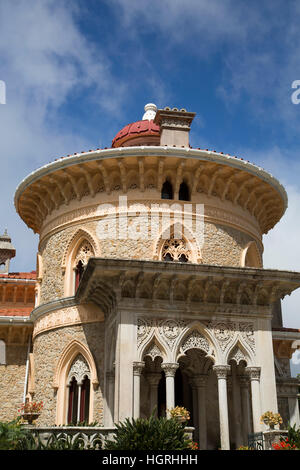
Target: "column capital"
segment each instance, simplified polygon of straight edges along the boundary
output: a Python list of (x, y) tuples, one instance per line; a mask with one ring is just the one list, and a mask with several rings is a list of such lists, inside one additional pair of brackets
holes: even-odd
[(251, 381), (255, 380), (259, 381), (260, 380), (260, 376), (261, 368), (259, 367), (246, 367), (245, 370), (246, 373), (249, 377)]
[(133, 363), (133, 374), (136, 376), (141, 376), (142, 371), (145, 365), (145, 362), (140, 362), (136, 361), (134, 362)]
[(178, 369), (179, 365), (178, 363), (162, 363), (161, 366), (165, 373), (165, 376), (168, 377), (175, 377), (176, 370)]
[(227, 376), (231, 369), (232, 368), (228, 365), (214, 365), (213, 368), (216, 374), (218, 379), (226, 379)]

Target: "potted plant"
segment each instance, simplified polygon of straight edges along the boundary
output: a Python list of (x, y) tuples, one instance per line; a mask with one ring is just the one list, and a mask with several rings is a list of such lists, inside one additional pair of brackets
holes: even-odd
[(18, 411), (21, 415), (21, 417), (31, 425), (39, 416), (41, 411), (43, 407), (43, 403), (42, 401), (38, 402), (29, 401), (29, 399), (26, 399), (25, 403), (23, 403)]
[(177, 406), (173, 408), (169, 410), (168, 409), (171, 418), (174, 418), (180, 422), (184, 423), (190, 419), (190, 415), (189, 411), (185, 408), (183, 407)]
[(270, 430), (274, 430), (275, 425), (279, 425), (282, 424), (283, 421), (280, 414), (278, 413), (274, 413), (271, 411), (267, 411), (262, 416), (261, 415), (260, 422), (265, 424), (268, 425)]

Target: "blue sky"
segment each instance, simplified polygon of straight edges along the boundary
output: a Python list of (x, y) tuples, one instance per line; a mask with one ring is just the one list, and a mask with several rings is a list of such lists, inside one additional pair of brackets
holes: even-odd
[[(265, 168), (283, 183), (289, 195), (289, 207), (281, 222), (264, 239), (265, 247), (264, 262), (266, 267), (300, 271), (300, 212), (299, 153), (300, 105), (292, 104), (292, 81), (300, 79), (300, 3), (295, 0), (254, 0), (247, 2), (239, 0), (73, 0), (0, 0), (0, 80), (5, 81), (7, 93), (5, 105), (0, 104), (1, 212), (0, 230), (8, 229), (17, 250), (17, 257), (12, 261), (11, 270), (34, 270), (37, 238), (18, 217), (13, 206), (13, 197), (16, 186), (30, 172), (57, 157), (84, 150), (109, 146), (116, 132), (127, 123), (142, 119), (144, 104), (154, 102), (158, 107), (175, 106), (198, 113), (191, 132), (191, 146), (220, 151), (245, 158)], [(285, 326), (300, 329), (299, 305), (300, 293), (296, 292), (283, 302)]]

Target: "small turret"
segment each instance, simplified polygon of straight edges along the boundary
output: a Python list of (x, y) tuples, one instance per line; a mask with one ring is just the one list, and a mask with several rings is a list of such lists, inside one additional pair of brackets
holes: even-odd
[(12, 245), (10, 236), (7, 234), (7, 230), (5, 230), (4, 234), (0, 236), (0, 273), (3, 274), (8, 274), (9, 272), (9, 267), (11, 258), (15, 257), (16, 253), (16, 251), (13, 245)]

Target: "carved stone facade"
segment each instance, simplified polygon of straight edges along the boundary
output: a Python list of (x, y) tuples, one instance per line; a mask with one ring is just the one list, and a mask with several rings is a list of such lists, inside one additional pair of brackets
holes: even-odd
[[(141, 135), (136, 135), (143, 123), (136, 126), (134, 136), (122, 130), (111, 148), (68, 156), (34, 172), (19, 185), (15, 198), (16, 208), (21, 217), (40, 237), (37, 260), (36, 304), (27, 320), (28, 330), (15, 318), (10, 322), (0, 317), (0, 339), (15, 338), (15, 349), (6, 349), (10, 367), (0, 365), (0, 373), (14, 385), (10, 391), (6, 380), (2, 395), (9, 397), (0, 416), (9, 418), (23, 389), (30, 397), (44, 402), (44, 409), (37, 422), (41, 426), (70, 424), (68, 411), (77, 405), (79, 417), (81, 403), (88, 404), (85, 417), (108, 427), (128, 417), (148, 416), (153, 412), (164, 417), (174, 405), (186, 406), (191, 413), (191, 422), (201, 449), (234, 448), (247, 443), (248, 433), (261, 431), (260, 413), (269, 410), (288, 409), (293, 421), (299, 423), (299, 412), (295, 406), (297, 383), (290, 378), (288, 360), (300, 335), (295, 332), (285, 332), (276, 316), (278, 331), (272, 330), (272, 311), (274, 303), (300, 286), (300, 273), (262, 269), (263, 237), (281, 218), (287, 206), (286, 191), (275, 178), (260, 168), (244, 160), (210, 151), (190, 148), (188, 140), (190, 126), (194, 113), (166, 108), (158, 111), (157, 122), (144, 126)], [(90, 384), (89, 392), (82, 383), (85, 376)], [(163, 190), (165, 183), (171, 188), (170, 193)], [(79, 387), (72, 390), (73, 377)], [(171, 147), (161, 142), (173, 142)]]

